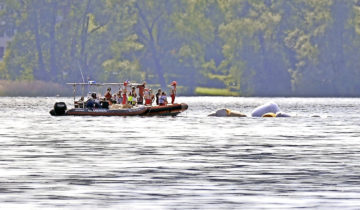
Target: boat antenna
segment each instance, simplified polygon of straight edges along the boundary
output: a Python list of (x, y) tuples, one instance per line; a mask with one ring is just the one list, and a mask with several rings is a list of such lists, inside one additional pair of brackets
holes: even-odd
[(83, 83), (85, 83), (84, 75), (83, 74), (82, 69), (80, 64), (78, 63), (79, 68), (81, 75)]
[[(78, 61), (78, 66), (80, 71), (83, 83), (85, 83), (85, 81), (81, 66), (79, 62)], [(84, 88), (85, 88), (83, 84), (82, 87), (82, 94), (81, 92), (82, 96), (84, 96)]]

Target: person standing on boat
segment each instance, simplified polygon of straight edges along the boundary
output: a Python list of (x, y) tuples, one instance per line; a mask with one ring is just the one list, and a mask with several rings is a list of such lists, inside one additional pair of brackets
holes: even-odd
[(170, 94), (171, 98), (171, 104), (174, 104), (176, 93), (176, 88), (177, 82), (175, 81), (174, 80), (171, 84), (172, 87), (171, 92), (171, 96)]
[(127, 100), (128, 104), (130, 104), (131, 106), (133, 98), (132, 92), (129, 92), (129, 94)]
[(118, 104), (122, 104), (123, 98), (121, 89), (120, 88), (117, 94), (117, 102)]
[(142, 82), (144, 83), (142, 85), (138, 85), (137, 87), (139, 92), (139, 97), (137, 103), (139, 104), (143, 104), (144, 97), (144, 93), (146, 84), (146, 82)]
[(128, 100), (127, 95), (127, 87), (128, 81), (125, 81), (124, 84), (123, 97), (122, 104), (124, 105), (128, 103), (127, 98)]
[(111, 90), (110, 86), (107, 90), (107, 91), (104, 96), (106, 101), (109, 103), (110, 106), (112, 103), (112, 97)]
[(151, 100), (150, 89), (144, 89), (144, 95), (145, 101), (145, 105), (151, 105), (152, 100), (151, 102)]
[(162, 94), (161, 93), (161, 89), (158, 89), (158, 92), (156, 94), (156, 105), (159, 105), (160, 101), (160, 98)]
[(131, 100), (129, 99), (128, 98), (129, 102), (130, 103), (134, 106), (135, 104), (136, 106), (137, 99), (136, 88), (134, 87), (132, 87), (132, 90), (130, 94), (129, 93), (129, 97), (131, 95), (132, 96)]
[(159, 100), (159, 105), (162, 106), (166, 106), (168, 102), (167, 101), (167, 97), (165, 92), (162, 92), (162, 94)]
[(125, 90), (124, 88), (123, 93), (122, 97), (123, 95), (122, 99), (122, 103), (123, 105), (127, 104), (127, 91), (125, 86)]
[(153, 103), (155, 99), (155, 95), (153, 94), (152, 89), (149, 89), (150, 94), (151, 102), (150, 102), (152, 106), (152, 102)]

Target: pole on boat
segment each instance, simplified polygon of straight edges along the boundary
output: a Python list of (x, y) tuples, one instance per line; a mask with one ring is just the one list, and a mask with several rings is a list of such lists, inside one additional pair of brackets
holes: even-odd
[(73, 85), (74, 101), (74, 105), (75, 107), (75, 103), (76, 91), (76, 84)]
[(81, 85), (81, 97), (84, 97), (85, 93), (84, 94), (85, 89), (85, 85), (83, 85), (85, 84)]

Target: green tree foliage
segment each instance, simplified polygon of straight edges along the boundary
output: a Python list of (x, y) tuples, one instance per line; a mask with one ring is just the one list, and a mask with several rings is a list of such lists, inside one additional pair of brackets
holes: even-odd
[(236, 92), (242, 95), (258, 95), (262, 96), (287, 95), (337, 95), (341, 96), (358, 95), (360, 91), (360, 83), (357, 81), (360, 75), (359, 49), (360, 45), (360, 2), (355, 0), (213, 0), (44, 0), (0, 0), (0, 33), (13, 33), (12, 39), (6, 49), (5, 55), (0, 64), (0, 78), (12, 80), (41, 80), (57, 82), (92, 80), (119, 82), (126, 80), (139, 81), (144, 80), (152, 84), (158, 84), (164, 88), (173, 80), (178, 80), (188, 93), (193, 93), (196, 87), (218, 88)]
[(287, 68), (287, 62), (282, 43), (279, 39), (282, 35), (283, 31), (279, 30), (279, 25), (282, 20), (281, 9), (280, 10), (281, 0), (276, 3), (270, 4), (265, 1), (249, 1), (240, 0), (236, 1), (230, 1), (222, 2), (223, 10), (227, 13), (225, 23), (220, 26), (221, 37), (226, 41), (223, 47), (223, 52), (225, 56), (224, 62), (222, 67), (231, 75), (229, 83), (235, 85), (241, 92), (241, 90), (247, 95), (288, 95), (290, 90), (289, 75)]

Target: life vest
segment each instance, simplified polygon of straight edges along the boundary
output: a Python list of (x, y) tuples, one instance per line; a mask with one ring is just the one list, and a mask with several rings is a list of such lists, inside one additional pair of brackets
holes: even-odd
[(128, 97), (128, 102), (132, 102), (133, 101), (133, 97), (134, 96), (130, 95)]

